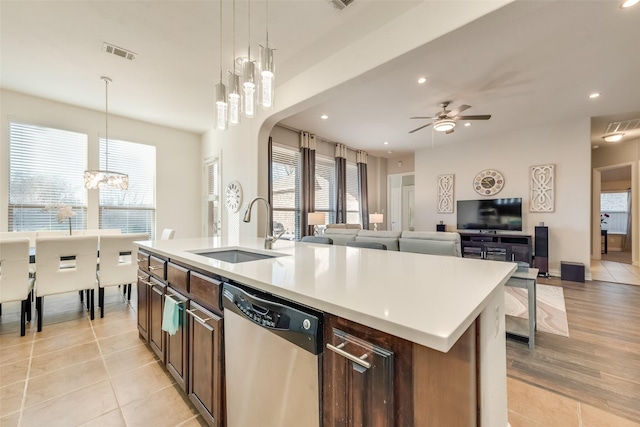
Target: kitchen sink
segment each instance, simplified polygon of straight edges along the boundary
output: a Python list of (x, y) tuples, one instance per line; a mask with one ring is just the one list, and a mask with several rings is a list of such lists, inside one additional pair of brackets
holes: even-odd
[(274, 258), (283, 255), (279, 254), (270, 254), (251, 252), (245, 250), (233, 249), (228, 250), (206, 251), (205, 252), (195, 251), (192, 251), (199, 255), (229, 263), (239, 263), (260, 260)]

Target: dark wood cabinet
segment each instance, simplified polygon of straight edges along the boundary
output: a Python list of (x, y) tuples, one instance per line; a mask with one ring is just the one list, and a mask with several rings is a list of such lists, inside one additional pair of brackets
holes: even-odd
[(179, 312), (179, 327), (174, 335), (166, 334), (166, 368), (176, 381), (183, 391), (187, 392), (188, 382), (188, 326), (187, 309), (189, 309), (189, 302), (188, 298), (175, 291), (170, 286), (166, 290), (165, 299), (170, 298), (174, 300), (177, 304)]
[(149, 306), (150, 276), (142, 270), (138, 270), (137, 291), (138, 300), (137, 303), (137, 308), (138, 326), (139, 336), (146, 341), (148, 341), (149, 321)]
[(151, 285), (149, 295), (149, 323), (148, 340), (151, 348), (159, 359), (164, 363), (165, 361), (165, 333), (162, 329), (162, 322), (164, 303), (164, 296), (166, 288), (166, 285), (158, 280), (151, 277), (150, 280)]
[(223, 376), (224, 356), (223, 345), (223, 318), (196, 303), (192, 302), (188, 311), (189, 349), (189, 367), (188, 390), (189, 398), (199, 410), (209, 425), (214, 426), (224, 426), (223, 416), (225, 403), (224, 397)]
[(493, 260), (499, 261), (524, 262), (532, 266), (533, 257), (532, 254), (532, 239), (530, 235), (487, 233), (460, 233), (461, 237), (461, 247), (463, 257)]
[[(323, 426), (341, 427), (360, 426), (404, 426), (413, 425), (412, 372), (412, 343), (407, 341), (332, 315), (325, 314), (325, 342), (340, 350), (336, 352), (325, 348), (323, 359)], [(369, 368), (349, 358), (347, 354), (368, 364)]]
[(477, 326), (475, 321), (446, 354), (326, 313), (324, 330), (326, 343), (338, 348), (337, 352), (326, 348), (323, 357), (323, 427), (380, 426), (403, 427), (407, 426), (436, 427), (448, 426), (477, 427), (479, 401), (477, 375)]

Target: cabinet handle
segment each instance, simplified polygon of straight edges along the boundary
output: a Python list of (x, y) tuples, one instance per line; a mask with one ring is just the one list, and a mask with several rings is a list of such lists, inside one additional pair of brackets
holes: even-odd
[(165, 294), (165, 298), (171, 299), (173, 302), (179, 305), (182, 304), (183, 304), (186, 302), (178, 300), (171, 295), (167, 294)]
[(144, 277), (138, 276), (138, 280), (139, 279), (141, 283), (146, 284), (149, 286), (153, 286), (153, 282), (152, 284), (151, 282), (147, 280), (146, 281)]
[(154, 271), (160, 269), (164, 268), (163, 267), (162, 265), (160, 266), (149, 266), (149, 270)]
[(337, 346), (327, 343), (326, 348), (340, 355), (361, 366), (367, 369), (371, 368), (371, 364), (363, 360), (363, 359), (367, 357), (367, 353), (360, 357), (355, 356), (341, 349), (344, 347), (345, 343), (341, 343), (341, 344)]
[(203, 326), (207, 327), (210, 326), (205, 323), (209, 320), (211, 320), (211, 318), (209, 318), (203, 319), (196, 315), (195, 312), (198, 309), (194, 310), (188, 309), (186, 311), (197, 321), (203, 325)]

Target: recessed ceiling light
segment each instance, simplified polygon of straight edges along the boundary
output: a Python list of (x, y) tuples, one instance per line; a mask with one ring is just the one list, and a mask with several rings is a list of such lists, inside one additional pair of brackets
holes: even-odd
[(589, 96), (589, 98), (594, 99), (594, 98), (598, 98), (600, 95), (600, 93), (594, 92), (596, 93), (591, 93)]
[(385, 142), (382, 144), (387, 145), (389, 144), (388, 141), (383, 141)]
[(389, 154), (392, 154), (394, 152), (390, 150), (386, 152)]
[(617, 142), (621, 141), (621, 140), (624, 135), (624, 133), (614, 133), (612, 134), (606, 135), (602, 137), (606, 142)]
[(321, 118), (321, 119), (325, 120), (328, 119), (328, 115), (324, 114), (326, 115), (322, 115)]
[(637, 4), (640, 0), (627, 0), (623, 2), (620, 7), (623, 8), (628, 8), (633, 6)]
[(472, 126), (471, 125), (471, 123), (468, 122), (463, 125), (466, 127)]
[(416, 81), (420, 84), (424, 84), (426, 81), (427, 80), (426, 77), (421, 77)]
[(600, 147), (598, 145), (594, 145), (593, 147), (592, 145), (592, 149), (597, 149)]

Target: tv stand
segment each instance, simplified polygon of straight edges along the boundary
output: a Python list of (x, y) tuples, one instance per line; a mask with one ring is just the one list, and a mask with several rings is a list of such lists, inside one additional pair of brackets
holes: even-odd
[(499, 261), (526, 262), (531, 268), (533, 259), (532, 254), (532, 236), (521, 234), (499, 234), (494, 231), (482, 231), (472, 233), (460, 232), (462, 256), (469, 258), (486, 259)]

